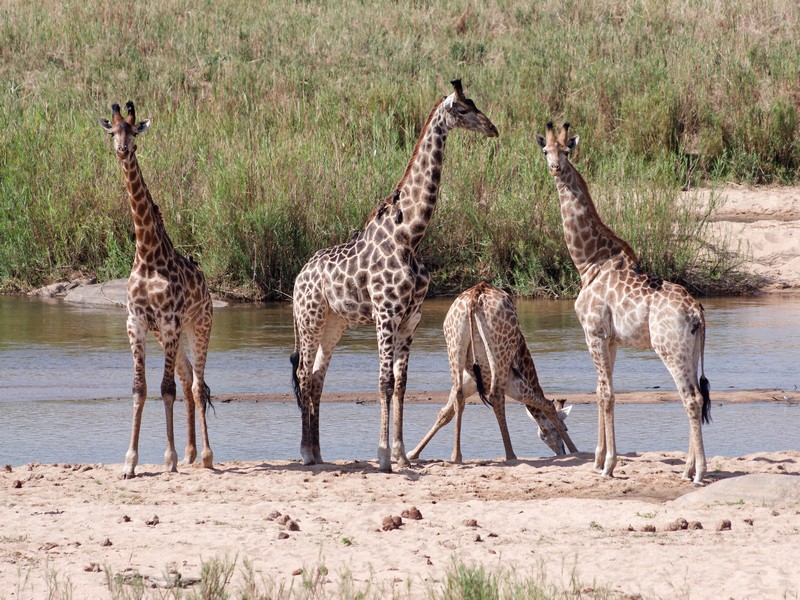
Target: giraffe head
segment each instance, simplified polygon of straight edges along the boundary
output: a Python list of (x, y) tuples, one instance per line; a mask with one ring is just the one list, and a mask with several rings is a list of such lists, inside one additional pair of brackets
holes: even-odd
[[(528, 416), (538, 424), (538, 437), (558, 456), (565, 455), (566, 451), (563, 440), (555, 427), (545, 415), (539, 411), (533, 412), (527, 411)], [(572, 405), (564, 407), (564, 400), (556, 400), (556, 407), (558, 418), (562, 421), (565, 431), (567, 428), (565, 421), (572, 408)]]
[(473, 101), (465, 96), (459, 78), (451, 81), (455, 91), (441, 102), (446, 112), (446, 124), (449, 129), (460, 127), (465, 129), (482, 133), (488, 137), (498, 137), (498, 131), (494, 124), (476, 107)]
[(561, 130), (557, 136), (554, 132), (552, 122), (548, 122), (546, 126), (546, 137), (539, 135), (536, 136), (536, 140), (542, 149), (546, 159), (548, 169), (553, 176), (559, 175), (564, 169), (568, 160), (568, 156), (572, 149), (576, 147), (579, 141), (579, 136), (568, 137), (568, 131), (570, 126), (568, 122), (564, 123)]
[(128, 101), (126, 104), (127, 115), (123, 118), (121, 114), (119, 105), (115, 103), (111, 105), (112, 111), (112, 118), (111, 122), (104, 118), (99, 119), (100, 125), (112, 138), (117, 157), (123, 160), (136, 151), (135, 138), (137, 135), (146, 131), (150, 124), (149, 120), (140, 121), (137, 125), (135, 117), (135, 109), (132, 101)]

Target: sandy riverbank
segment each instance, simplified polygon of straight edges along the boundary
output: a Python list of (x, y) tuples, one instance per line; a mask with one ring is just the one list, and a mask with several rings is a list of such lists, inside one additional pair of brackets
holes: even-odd
[[(551, 583), (567, 586), (574, 573), (585, 590), (605, 588), (624, 598), (794, 598), (800, 594), (800, 574), (794, 559), (800, 541), (800, 452), (786, 451), (731, 458), (709, 457), (708, 486), (699, 489), (680, 479), (683, 453), (635, 453), (624, 456), (613, 480), (594, 475), (589, 454), (506, 463), (498, 460), (472, 461), (460, 465), (428, 460), (391, 474), (380, 473), (374, 462), (342, 462), (312, 467), (281, 461), (218, 464), (214, 470), (182, 466), (178, 474), (166, 474), (160, 465), (140, 465), (136, 480), (120, 480), (121, 465), (28, 465), (0, 472), (0, 598), (47, 598), (47, 573), (63, 588), (68, 577), (76, 598), (110, 597), (103, 568), (129, 578), (137, 572), (150, 584), (158, 584), (170, 570), (187, 583), (200, 576), (202, 562), (227, 557), (251, 561), (258, 580), (299, 587), (303, 575), (323, 565), (328, 571), (319, 587), (336, 598), (343, 572), (349, 572), (354, 586), (374, 585), (379, 589), (420, 597), (439, 583), (454, 558), (468, 565), (481, 564), (486, 570), (515, 569), (518, 577), (537, 576), (541, 567)], [(383, 531), (384, 517), (398, 516), (412, 507), (419, 509), (422, 519), (403, 518), (399, 529)], [(669, 530), (678, 518), (703, 529)], [(237, 567), (230, 590), (243, 586), (244, 575)], [(729, 520), (731, 529), (716, 530)], [(288, 515), (294, 525), (280, 523)]]

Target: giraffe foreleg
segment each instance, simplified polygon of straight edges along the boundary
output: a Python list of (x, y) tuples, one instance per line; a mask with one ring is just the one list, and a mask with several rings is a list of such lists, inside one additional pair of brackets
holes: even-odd
[(135, 477), (135, 469), (138, 463), (138, 445), (141, 426), (141, 419), (147, 395), (146, 373), (145, 368), (146, 344), (145, 346), (147, 328), (145, 320), (129, 315), (127, 322), (127, 331), (134, 361), (134, 377), (132, 389), (133, 408), (131, 436), (123, 467), (122, 478), (127, 479)]
[(165, 451), (165, 465), (168, 471), (177, 473), (177, 465), (178, 459), (174, 441), (174, 403), (176, 394), (175, 373), (175, 361), (180, 341), (180, 330), (169, 330), (165, 332), (163, 327), (161, 331), (165, 356), (164, 369), (161, 386), (161, 394), (165, 412), (167, 440), (167, 447)]
[(608, 341), (604, 335), (587, 336), (587, 344), (598, 374), (597, 392), (598, 414), (598, 441), (595, 455), (594, 470), (605, 477), (612, 477), (617, 461), (614, 416), (615, 398), (613, 390), (613, 370), (616, 354), (616, 346)]
[(406, 389), (408, 364), (411, 344), (417, 327), (421, 318), (421, 313), (418, 308), (416, 313), (407, 320), (395, 336), (396, 342), (395, 346), (393, 371), (394, 379), (394, 386), (392, 398), (393, 426), (392, 458), (401, 467), (406, 467), (410, 464), (405, 452), (403, 433), (404, 398)]

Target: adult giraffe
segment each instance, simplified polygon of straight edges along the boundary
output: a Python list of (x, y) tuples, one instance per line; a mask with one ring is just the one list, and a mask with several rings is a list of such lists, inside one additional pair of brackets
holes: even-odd
[[(136, 155), (135, 137), (145, 132), (150, 124), (149, 120), (136, 122), (134, 103), (126, 103), (127, 115), (123, 118), (118, 104), (112, 104), (112, 121), (100, 117), (100, 125), (111, 136), (116, 154), (124, 173), (134, 225), (136, 244), (135, 256), (127, 287), (127, 331), (134, 359), (133, 412), (132, 432), (123, 470), (123, 478), (133, 478), (138, 461), (138, 445), (142, 414), (147, 394), (145, 371), (145, 346), (147, 330), (152, 330), (164, 349), (165, 359), (161, 390), (166, 415), (167, 443), (165, 462), (168, 471), (177, 472), (177, 455), (174, 444), (173, 421), (173, 406), (176, 392), (175, 373), (176, 368), (184, 390), (187, 416), (187, 442), (184, 463), (191, 464), (197, 456), (194, 415), (195, 405), (199, 415), (203, 445), (202, 460), (204, 467), (211, 468), (213, 463), (206, 422), (206, 412), (210, 392), (203, 378), (213, 316), (212, 300), (202, 272), (193, 260), (182, 256), (174, 247), (165, 229), (162, 217), (143, 179)], [(193, 367), (181, 344), (182, 332), (187, 334), (194, 363)]]
[(415, 459), (440, 429), (455, 417), (453, 450), (451, 456), (452, 462), (461, 462), (461, 422), (466, 399), (477, 392), (485, 403), (493, 409), (500, 429), (507, 461), (516, 459), (508, 430), (505, 413), (505, 395), (524, 404), (530, 417), (538, 423), (538, 435), (556, 455), (565, 455), (565, 441), (571, 453), (577, 451), (563, 423), (571, 408), (563, 409), (563, 403), (557, 405), (545, 397), (539, 382), (534, 362), (521, 330), (513, 300), (506, 292), (485, 282), (481, 282), (458, 296), (448, 311), (443, 324), (444, 335), (447, 344), (452, 384), (447, 403), (440, 411), (434, 424), (424, 438), (408, 455), (410, 459)]
[[(421, 306), (429, 284), (428, 273), (417, 256), (417, 249), (432, 218), (438, 197), (446, 138), (452, 129), (462, 128), (482, 133), (488, 137), (497, 137), (498, 130), (463, 92), (460, 80), (453, 80), (454, 93), (435, 102), (413, 151), (405, 173), (393, 191), (371, 215), (362, 232), (346, 243), (318, 251), (306, 264), (296, 278), (293, 295), (295, 351), (292, 355), (294, 389), (302, 415), (301, 454), (305, 465), (322, 463), (319, 442), (319, 408), (324, 379), (335, 346), (347, 327), (375, 323), (380, 364), (379, 387), (381, 418), (378, 458), (381, 470), (390, 472), (392, 457), (401, 467), (409, 464), (404, 448), (402, 429), (403, 404), (410, 346), (421, 315)], [(391, 456), (389, 449), (389, 407), (390, 399), (393, 413), (393, 439)]]
[[(558, 190), (565, 240), (571, 257), (580, 274), (582, 287), (574, 306), (584, 330), (588, 348), (597, 371), (598, 437), (594, 468), (604, 476), (612, 476), (617, 460), (614, 423), (613, 369), (618, 345), (654, 349), (674, 379), (690, 423), (690, 443), (683, 477), (701, 485), (707, 467), (702, 436), (702, 422), (710, 422), (709, 384), (702, 371), (706, 330), (703, 308), (682, 286), (655, 278), (642, 271), (633, 249), (602, 222), (589, 193), (587, 184), (569, 160), (569, 152), (578, 145), (579, 136), (568, 137), (569, 123), (565, 123), (557, 136), (551, 122), (546, 125), (546, 137), (536, 136)], [(698, 382), (698, 360), (701, 374)]]

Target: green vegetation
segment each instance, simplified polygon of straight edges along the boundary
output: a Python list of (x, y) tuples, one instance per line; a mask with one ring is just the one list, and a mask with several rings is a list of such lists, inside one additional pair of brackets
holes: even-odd
[(473, 2), (292, 2), (237, 0), (223, 3), (176, 0), (118, 5), (91, 0), (42, 3), (0, 0), (0, 288), (25, 289), (83, 270), (104, 279), (127, 275), (133, 257), (132, 227), (120, 169), (96, 118), (109, 116), (111, 102), (136, 101), (138, 117), (153, 120), (137, 151), (145, 178), (179, 249), (198, 258), (215, 290), (235, 296), (278, 298), (290, 292), (296, 272), (316, 249), (344, 241), (400, 178), (433, 101), (450, 92), (449, 79), (461, 76), (467, 93), (501, 130), (496, 142), (459, 130), (449, 139), (440, 204), (421, 251), (433, 276), (432, 293), (457, 292), (483, 277), (527, 295), (574, 294), (578, 280), (563, 243), (556, 191), (533, 138), (547, 120), (570, 121), (582, 140), (575, 158), (606, 221), (633, 245), (646, 269), (703, 293), (737, 291), (743, 282), (736, 275), (736, 258), (703, 243), (706, 216), (677, 201), (680, 189), (707, 181), (788, 182), (797, 180), (800, 148), (797, 141), (800, 69), (800, 10), (794, 0), (744, 0), (722, 9), (710, 0), (641, 0), (634, 2), (565, 0)]

